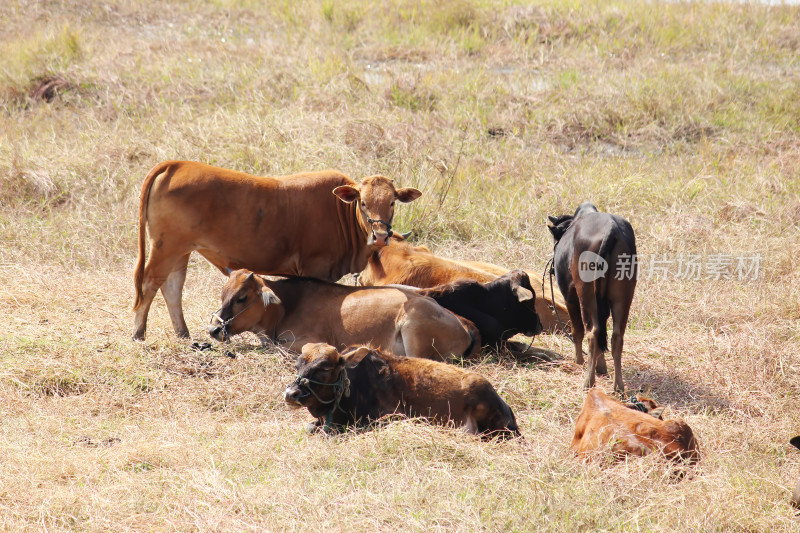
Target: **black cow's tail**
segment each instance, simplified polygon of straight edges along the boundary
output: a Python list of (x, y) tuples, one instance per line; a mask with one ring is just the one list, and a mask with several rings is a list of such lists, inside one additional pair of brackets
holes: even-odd
[(604, 276), (595, 281), (595, 293), (598, 323), (597, 326), (596, 339), (600, 350), (604, 352), (608, 350), (607, 329), (607, 322), (610, 315), (610, 307), (608, 299), (608, 283), (616, 274), (616, 261), (612, 254), (617, 242), (617, 237), (616, 232), (612, 230), (604, 237), (597, 254), (607, 262), (608, 268)]

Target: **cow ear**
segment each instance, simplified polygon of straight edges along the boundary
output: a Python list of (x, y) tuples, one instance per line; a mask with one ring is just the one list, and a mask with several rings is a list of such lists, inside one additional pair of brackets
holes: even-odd
[(396, 197), (400, 202), (407, 203), (415, 200), (421, 196), (422, 192), (415, 188), (410, 187), (406, 188), (396, 189)]
[(514, 294), (518, 299), (518, 301), (522, 302), (534, 299), (535, 297), (534, 293), (530, 290), (518, 284), (513, 290)]
[(360, 196), (360, 191), (355, 187), (348, 185), (337, 186), (333, 191), (333, 194), (343, 201), (347, 203), (351, 203), (357, 200)]
[(547, 226), (551, 228), (555, 227), (556, 226), (558, 222), (558, 218), (550, 215), (548, 215), (548, 219)]
[(272, 304), (280, 304), (281, 301), (268, 287), (264, 286), (261, 289), (261, 295), (263, 303), (265, 308)]
[(362, 346), (342, 356), (344, 360), (346, 368), (353, 368), (359, 364), (370, 351), (370, 347)]
[(795, 436), (790, 440), (790, 444), (794, 446), (799, 449), (800, 449), (800, 436)]

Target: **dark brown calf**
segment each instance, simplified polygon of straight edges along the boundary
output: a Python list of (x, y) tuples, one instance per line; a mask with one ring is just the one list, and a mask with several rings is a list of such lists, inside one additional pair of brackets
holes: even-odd
[(613, 320), (612, 355), (614, 362), (614, 389), (620, 393), (624, 391), (621, 363), (624, 336), (638, 275), (635, 238), (631, 225), (619, 216), (598, 212), (594, 205), (585, 201), (574, 214), (549, 218), (548, 226), (555, 240), (554, 255), (554, 269), (559, 288), (565, 298), (572, 324), (577, 364), (583, 364), (582, 341), (586, 333), (589, 341), (589, 362), (585, 373), (584, 388), (591, 388), (595, 382), (595, 372), (607, 373), (603, 352), (607, 350), (607, 320), (610, 314)]
[(626, 456), (643, 456), (655, 451), (661, 451), (667, 458), (677, 461), (685, 461), (692, 465), (700, 459), (696, 440), (691, 429), (685, 422), (676, 420), (660, 420), (661, 410), (653, 400), (642, 396), (637, 396), (635, 402), (626, 404), (608, 396), (598, 388), (589, 390), (577, 420), (573, 439), (570, 448), (573, 453), (583, 458), (589, 458), (606, 448), (610, 449), (615, 458), (620, 459)]
[(490, 383), (480, 375), (445, 363), (392, 355), (364, 347), (351, 348), (340, 354), (333, 346), (322, 343), (304, 345), (296, 363), (297, 378), (285, 391), (285, 400), (292, 408), (306, 407), (317, 420), (315, 425), (329, 431), (352, 427), (363, 427), (387, 415), (398, 413), (411, 417), (424, 417), (439, 425), (453, 424), (485, 439), (496, 437), (506, 438), (520, 435), (512, 410), (499, 396)]

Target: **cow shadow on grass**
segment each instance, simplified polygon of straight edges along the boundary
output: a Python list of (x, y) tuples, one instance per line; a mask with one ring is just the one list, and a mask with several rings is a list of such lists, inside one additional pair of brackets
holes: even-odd
[(731, 406), (729, 400), (702, 384), (686, 378), (677, 371), (670, 371), (666, 372), (649, 368), (627, 366), (625, 374), (626, 389), (629, 393), (639, 391), (653, 397), (659, 404), (687, 410), (696, 413), (702, 412), (717, 413), (728, 410)]
[[(641, 392), (654, 398), (659, 404), (696, 413), (704, 412), (714, 414), (729, 410), (731, 406), (730, 401), (707, 386), (694, 380), (688, 378), (676, 370), (665, 371), (626, 363), (623, 355), (623, 369), (627, 395)], [(580, 383), (576, 382), (575, 394), (584, 392), (581, 386), (585, 368), (575, 363), (574, 354), (571, 350), (568, 355), (555, 351), (537, 347), (522, 342), (510, 341), (506, 347), (497, 352), (491, 352), (491, 357), (501, 364), (505, 362), (519, 364), (539, 370), (549, 371), (556, 370), (574, 374), (579, 377)], [(598, 375), (597, 386), (604, 388), (613, 383), (613, 365), (609, 364), (609, 374)], [(611, 363), (610, 353), (606, 353), (607, 362)]]

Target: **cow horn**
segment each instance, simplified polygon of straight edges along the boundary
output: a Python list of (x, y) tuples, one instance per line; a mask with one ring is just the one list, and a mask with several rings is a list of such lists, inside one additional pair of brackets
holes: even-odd
[(402, 233), (400, 233), (400, 235), (403, 239), (404, 240), (408, 239), (413, 233), (413, 230), (410, 230), (410, 231)]

